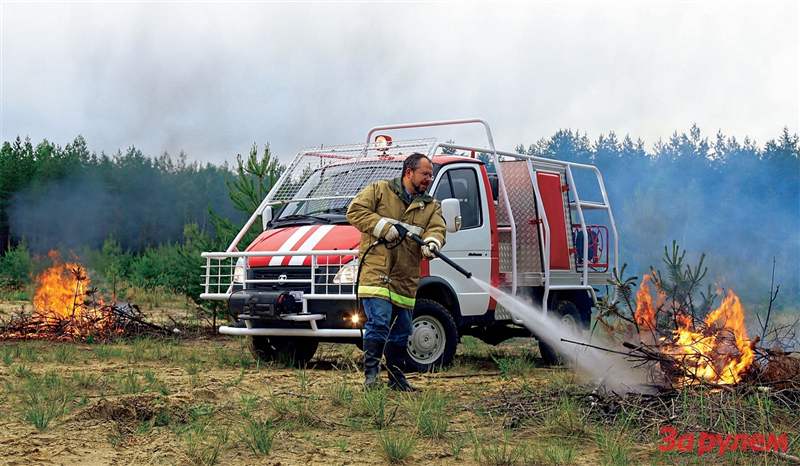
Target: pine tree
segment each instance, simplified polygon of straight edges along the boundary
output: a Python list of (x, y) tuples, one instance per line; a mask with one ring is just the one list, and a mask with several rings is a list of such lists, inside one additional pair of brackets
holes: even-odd
[(270, 149), (269, 144), (265, 144), (262, 156), (258, 157), (258, 146), (254, 143), (246, 160), (242, 158), (241, 154), (237, 154), (237, 177), (227, 183), (230, 199), (239, 210), (247, 214), (252, 214), (261, 203), (284, 169), (272, 155)]

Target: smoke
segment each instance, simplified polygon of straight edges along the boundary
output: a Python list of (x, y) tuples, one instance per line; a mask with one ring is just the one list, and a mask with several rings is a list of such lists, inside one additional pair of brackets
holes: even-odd
[[(767, 305), (773, 262), (775, 258), (775, 282), (781, 284), (778, 305), (794, 308), (800, 295), (800, 270), (796, 258), (800, 256), (800, 164), (800, 147), (797, 135), (785, 129), (761, 146), (745, 138), (742, 144), (720, 132), (711, 140), (695, 124), (685, 133), (676, 133), (666, 141), (659, 141), (646, 151), (644, 143), (622, 143), (611, 133), (591, 142), (584, 134), (563, 130), (529, 147), (528, 153), (596, 165), (602, 171), (620, 236), (620, 265), (628, 263), (625, 276), (643, 276), (652, 266), (663, 271), (665, 248), (671, 253), (673, 239), (686, 252), (684, 267), (697, 265), (702, 254), (708, 271), (703, 286), (733, 288), (751, 308)], [(582, 200), (601, 201), (593, 174), (577, 172), (575, 178)], [(597, 212), (587, 212), (587, 223), (608, 224), (607, 216)]]
[[(498, 147), (510, 148), (515, 141), (551, 134), (559, 127), (577, 127), (595, 134), (610, 128), (652, 139), (690, 121), (764, 139), (783, 123), (798, 128), (797, 1), (763, 6), (726, 2), (675, 2), (654, 8), (646, 3), (538, 2), (496, 5), (478, 2), (420, 4), (184, 3), (5, 3), (2, 8), (3, 43), (0, 86), (0, 140), (27, 134), (36, 139), (64, 140), (81, 133), (106, 153), (133, 144), (151, 154), (184, 150), (196, 160), (224, 160), (252, 141), (269, 141), (283, 162), (302, 146), (361, 141), (370, 126), (384, 123), (478, 116), (491, 122)], [(746, 169), (725, 188), (707, 189), (714, 176), (677, 170), (667, 174), (645, 161), (636, 164), (607, 162), (603, 167), (621, 230), (623, 259), (637, 275), (660, 262), (662, 247), (677, 238), (694, 258), (707, 251), (712, 272), (751, 301), (766, 297), (773, 254), (778, 257), (776, 276), (783, 284), (781, 296), (797, 296), (800, 289), (798, 222), (800, 203), (793, 192), (775, 192), (765, 180), (797, 179), (797, 169), (755, 175), (763, 189), (751, 191)], [(144, 225), (140, 202), (168, 203), (177, 196), (164, 186), (164, 198), (149, 198), (147, 189), (120, 194), (115, 186), (127, 181), (89, 183), (91, 200), (80, 200), (72, 193), (86, 177), (23, 194), (15, 200), (15, 235), (32, 238), (61, 237), (67, 228), (54, 226), (57, 217), (73, 226), (70, 237), (89, 234), (93, 241), (112, 231), (134, 247), (153, 241), (154, 230), (173, 240), (179, 224), (190, 216), (159, 205), (159, 223)], [(484, 145), (480, 130), (437, 132), (439, 139)], [(81, 214), (60, 210), (75, 205)], [(677, 179), (670, 185), (658, 176)], [(86, 215), (105, 220), (90, 223)]]
[[(53, 182), (46, 186), (27, 190), (18, 194), (12, 199), (9, 216), (13, 236), (25, 239), (32, 250), (38, 252), (44, 252), (57, 246), (75, 250), (85, 246), (98, 246), (114, 229), (118, 217), (125, 219), (121, 207), (112, 194), (102, 186), (101, 181), (90, 177), (81, 176)], [(133, 238), (125, 238), (129, 244)]]
[(225, 170), (213, 166), (202, 168), (191, 166), (171, 171), (155, 167), (137, 151), (132, 149), (128, 154), (107, 165), (91, 165), (78, 167), (75, 172), (60, 179), (42, 183), (37, 181), (13, 197), (10, 204), (9, 215), (12, 237), (26, 241), (32, 251), (40, 253), (56, 247), (76, 251), (86, 248), (100, 248), (106, 238), (113, 237), (125, 250), (140, 251), (148, 246), (181, 241), (185, 224), (196, 223), (202, 230), (214, 234), (209, 215), (209, 208), (219, 215), (237, 222), (243, 220), (243, 215), (234, 209), (228, 197), (225, 182)]
[[(800, 225), (798, 205), (800, 194), (790, 184), (800, 182), (800, 173), (779, 175), (769, 161), (763, 161), (745, 172), (733, 167), (664, 170), (660, 173), (629, 171), (626, 176), (617, 171), (609, 176), (612, 196), (619, 201), (617, 212), (623, 237), (623, 259), (632, 265), (630, 271), (640, 276), (653, 266), (663, 271), (665, 248), (670, 252), (673, 239), (687, 251), (685, 265), (697, 265), (702, 254), (706, 255), (704, 265), (709, 269), (703, 284), (716, 288), (734, 288), (749, 304), (766, 305), (774, 257), (776, 281), (781, 284), (782, 303), (793, 305), (800, 292), (800, 272), (796, 259), (800, 254)], [(660, 164), (654, 164), (651, 169), (661, 169)]]

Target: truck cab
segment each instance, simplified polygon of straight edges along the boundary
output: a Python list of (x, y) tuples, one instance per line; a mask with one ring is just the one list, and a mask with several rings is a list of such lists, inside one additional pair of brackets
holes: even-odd
[[(435, 199), (456, 208), (447, 210), (448, 235), (442, 252), (474, 276), (463, 276), (440, 259), (422, 260), (407, 359), (408, 369), (429, 370), (451, 364), (461, 335), (473, 335), (493, 345), (516, 336), (530, 336), (536, 333), (499, 306), (476, 280), (521, 297), (542, 303), (544, 312), (556, 312), (574, 325), (587, 325), (596, 295), (594, 286), (605, 284), (609, 276), (609, 257), (616, 261), (616, 230), (601, 176), (593, 167), (496, 151), (487, 123), (476, 119), (382, 126), (371, 129), (364, 144), (317, 149), (300, 152), (226, 251), (202, 253), (206, 261), (203, 299), (227, 300), (232, 324), (220, 327), (220, 333), (251, 337), (253, 355), (265, 361), (279, 360), (301, 365), (311, 360), (320, 341), (361, 344), (364, 315), (355, 292), (358, 275), (360, 232), (346, 222), (345, 214), (351, 198), (371, 182), (400, 176), (404, 158), (415, 151), (430, 155), (434, 165), (434, 180), (429, 190)], [(483, 124), (488, 136), (489, 147), (456, 146), (431, 140), (394, 141), (387, 135), (372, 136), (379, 131), (461, 124)], [(590, 202), (581, 200), (571, 179), (573, 170), (586, 169), (596, 174), (603, 199)], [(238, 243), (260, 216), (263, 232), (240, 252)], [(607, 212), (606, 224), (587, 224), (583, 211), (587, 208)], [(554, 363), (559, 357), (542, 344), (543, 357)], [(493, 172), (485, 161), (475, 155), (488, 154)], [(609, 245), (609, 228), (615, 241)]]

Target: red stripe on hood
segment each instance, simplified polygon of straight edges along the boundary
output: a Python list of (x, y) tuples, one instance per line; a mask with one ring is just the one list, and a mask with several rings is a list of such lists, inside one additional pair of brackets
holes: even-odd
[[(314, 246), (313, 250), (341, 250), (357, 249), (360, 240), (361, 234), (354, 226), (346, 225), (336, 225)], [(303, 226), (293, 226), (264, 232), (245, 250), (251, 252), (277, 252), (293, 233)], [(318, 265), (336, 265), (346, 263), (353, 259), (353, 255), (345, 256), (320, 256), (317, 261)], [(248, 267), (267, 267), (273, 256), (266, 257), (248, 257)], [(308, 230), (292, 248), (294, 251), (298, 250), (320, 225), (316, 225)], [(287, 265), (293, 256), (284, 256), (281, 266)], [(311, 257), (307, 256), (304, 261), (303, 266), (311, 266)]]
[[(338, 250), (357, 249), (360, 240), (361, 234), (356, 228), (350, 225), (335, 225), (315, 246), (312, 250)], [(354, 258), (351, 254), (347, 256), (320, 256), (317, 260), (318, 265), (338, 265), (348, 262)], [(308, 256), (302, 265), (306, 266), (311, 266), (311, 256)]]
[[(320, 225), (316, 225), (309, 229), (295, 244), (291, 249), (293, 251), (298, 251), (305, 241), (315, 232), (316, 232)], [(281, 262), (281, 266), (288, 266), (290, 261), (294, 256), (285, 256)]]
[[(246, 250), (247, 252), (266, 251), (277, 251), (299, 227), (290, 227), (279, 229), (266, 231), (257, 237)], [(250, 257), (248, 260), (248, 267), (262, 267), (267, 265), (272, 257)]]

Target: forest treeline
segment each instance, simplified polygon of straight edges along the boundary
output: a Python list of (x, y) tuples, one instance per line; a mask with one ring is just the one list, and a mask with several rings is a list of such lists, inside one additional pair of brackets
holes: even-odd
[(0, 149), (0, 252), (23, 239), (34, 252), (41, 252), (53, 248), (100, 247), (106, 238), (113, 237), (127, 250), (139, 252), (149, 247), (180, 240), (184, 225), (192, 223), (213, 234), (211, 212), (238, 222), (244, 216), (237, 211), (229, 197), (226, 182), (233, 174), (227, 164), (218, 165), (189, 162), (183, 152), (176, 159), (165, 153), (158, 157), (148, 157), (134, 147), (112, 155), (91, 153), (83, 137), (79, 136), (64, 148), (45, 140), (34, 146), (29, 139), (5, 142)]
[[(283, 168), (265, 146), (260, 154), (255, 144), (247, 157), (237, 156), (236, 166), (192, 163), (187, 155), (149, 157), (134, 147), (109, 155), (92, 153), (81, 136), (63, 147), (45, 140), (35, 145), (27, 138), (2, 143), (0, 156), (0, 286), (9, 289), (23, 287), (43, 264), (46, 251), (57, 247), (66, 257), (73, 253), (89, 263), (107, 287), (129, 282), (142, 287), (158, 287), (196, 297), (199, 290), (199, 251), (223, 247)], [(754, 302), (767, 296), (773, 257), (784, 303), (797, 302), (800, 295), (800, 233), (800, 145), (797, 135), (784, 128), (776, 137), (761, 145), (748, 138), (740, 140), (720, 132), (709, 138), (695, 125), (649, 147), (640, 139), (608, 133), (592, 139), (577, 130), (561, 130), (549, 137), (516, 146), (516, 152), (596, 165), (602, 170), (620, 232), (622, 260), (630, 264), (628, 271), (641, 274), (660, 262), (664, 245), (676, 240), (692, 254), (707, 253), (710, 270), (720, 287), (735, 287), (738, 293)], [(599, 197), (594, 181), (585, 174), (575, 175), (584, 200)], [(604, 219), (589, 217), (590, 222)]]

